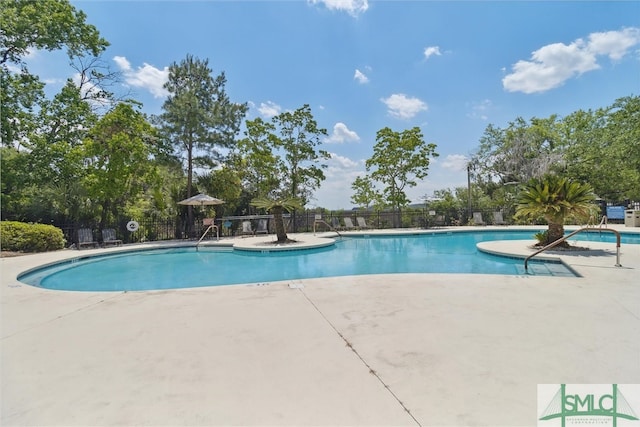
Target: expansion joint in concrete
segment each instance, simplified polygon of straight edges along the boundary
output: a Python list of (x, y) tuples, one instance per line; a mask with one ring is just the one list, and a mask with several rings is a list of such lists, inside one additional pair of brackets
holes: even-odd
[(338, 329), (309, 297), (304, 291), (303, 287), (295, 287), (304, 297), (309, 303), (320, 315), (324, 320), (345, 343), (368, 370), (370, 374), (375, 376), (376, 378), (393, 398), (413, 420), (417, 426), (421, 426), (421, 424), (406, 406), (393, 391), (390, 387), (371, 366), (357, 350), (353, 345)]

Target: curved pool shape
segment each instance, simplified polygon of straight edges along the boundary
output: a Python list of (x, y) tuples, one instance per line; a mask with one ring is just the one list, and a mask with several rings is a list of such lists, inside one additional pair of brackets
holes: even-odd
[[(483, 241), (506, 240), (532, 240), (533, 231), (479, 231), (475, 232), (454, 232), (393, 236), (381, 236), (347, 237), (337, 240), (335, 245), (324, 248), (278, 252), (258, 252), (200, 247), (198, 251), (192, 247), (144, 250), (76, 259), (25, 273), (17, 278), (24, 283), (48, 289), (82, 291), (138, 291), (255, 283), (325, 277), (393, 273), (459, 273), (516, 275), (525, 274), (563, 276), (575, 276), (574, 272), (560, 262), (532, 261), (528, 271), (524, 271), (523, 260), (486, 254), (476, 250), (476, 244)], [(589, 233), (582, 235), (597, 241), (615, 241), (604, 234)], [(639, 239), (635, 236), (624, 239)]]

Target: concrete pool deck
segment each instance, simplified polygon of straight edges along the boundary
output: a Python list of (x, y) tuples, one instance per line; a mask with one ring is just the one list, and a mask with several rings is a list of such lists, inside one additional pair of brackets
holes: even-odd
[[(615, 267), (615, 243), (579, 242), (591, 251), (554, 254), (583, 277), (562, 277), (437, 274), (378, 275), (298, 280), (249, 286), (240, 285), (145, 292), (84, 292), (52, 291), (24, 285), (15, 279), (19, 273), (46, 263), (120, 249), (71, 250), (1, 259), (0, 311), (1, 351), (1, 426), (48, 425), (82, 426), (93, 425), (403, 425), (535, 425), (541, 411), (537, 402), (537, 383), (640, 383), (640, 245), (621, 245), (621, 267)], [(511, 254), (529, 253), (528, 241), (504, 241), (490, 249)], [(623, 232), (639, 232), (638, 228), (614, 227)], [(261, 238), (240, 239), (246, 245)]]

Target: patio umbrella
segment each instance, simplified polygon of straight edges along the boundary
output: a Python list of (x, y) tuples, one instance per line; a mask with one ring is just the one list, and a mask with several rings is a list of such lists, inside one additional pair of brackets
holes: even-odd
[(223, 204), (225, 201), (207, 195), (202, 193), (199, 194), (178, 202), (178, 204), (184, 205), (197, 206), (214, 205)]
[[(199, 194), (178, 202), (178, 204), (190, 206), (206, 206), (223, 204), (225, 201), (207, 195), (202, 193)], [(193, 225), (190, 212), (189, 224), (188, 227), (189, 235), (193, 229)]]

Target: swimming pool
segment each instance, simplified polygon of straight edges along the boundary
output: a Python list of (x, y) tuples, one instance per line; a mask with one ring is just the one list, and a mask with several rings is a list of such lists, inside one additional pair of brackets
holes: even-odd
[[(486, 254), (475, 249), (478, 242), (498, 240), (532, 240), (533, 231), (499, 231), (453, 232), (408, 235), (347, 237), (336, 241), (335, 245), (322, 248), (268, 253), (240, 251), (229, 248), (200, 248), (186, 247), (166, 249), (156, 249), (77, 259), (28, 272), (17, 278), (24, 283), (49, 289), (84, 291), (137, 291), (240, 284), (265, 283), (275, 281), (369, 274), (420, 273), (461, 273), (482, 274), (575, 276), (572, 270), (558, 262), (531, 261), (528, 272), (524, 270), (523, 260)], [(587, 233), (580, 238), (601, 241), (612, 241), (608, 235), (597, 233)], [(626, 243), (640, 243), (640, 236), (625, 236)]]

